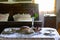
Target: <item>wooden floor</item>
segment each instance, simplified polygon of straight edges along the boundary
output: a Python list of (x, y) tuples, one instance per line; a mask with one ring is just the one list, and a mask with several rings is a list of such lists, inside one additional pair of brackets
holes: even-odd
[(58, 24), (58, 29), (57, 30), (60, 35), (60, 21)]
[(57, 30), (60, 35), (60, 28), (57, 29), (59, 30)]

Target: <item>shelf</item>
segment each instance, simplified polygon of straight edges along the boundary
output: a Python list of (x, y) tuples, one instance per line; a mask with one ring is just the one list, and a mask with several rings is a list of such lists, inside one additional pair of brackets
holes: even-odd
[(7, 0), (9, 1), (1, 2), (0, 3), (10, 4), (19, 3), (32, 3), (32, 0), (30, 1), (19, 1)]
[[(0, 23), (3, 22), (8, 22), (6, 23), (10, 22), (14, 23), (15, 22), (33, 22), (31, 21), (0, 21)], [(36, 22), (43, 22), (41, 21), (33, 21)]]

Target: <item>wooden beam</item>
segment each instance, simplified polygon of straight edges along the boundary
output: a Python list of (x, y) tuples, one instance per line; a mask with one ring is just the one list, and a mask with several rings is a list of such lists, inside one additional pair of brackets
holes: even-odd
[(56, 15), (56, 0), (54, 2), (54, 12)]

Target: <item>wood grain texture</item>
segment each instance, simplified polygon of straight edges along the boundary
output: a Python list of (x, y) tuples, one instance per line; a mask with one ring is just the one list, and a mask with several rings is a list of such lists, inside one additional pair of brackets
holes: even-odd
[(58, 24), (58, 29), (57, 30), (60, 35), (60, 21)]
[(51, 16), (53, 17), (50, 16), (48, 16), (44, 18), (44, 27), (47, 27), (56, 28), (56, 16)]

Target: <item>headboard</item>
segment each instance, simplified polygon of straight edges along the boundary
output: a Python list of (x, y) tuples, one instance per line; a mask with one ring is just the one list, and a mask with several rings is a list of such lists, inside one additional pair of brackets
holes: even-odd
[[(4, 4), (0, 3), (0, 13), (9, 13), (10, 15), (8, 20), (10, 21), (14, 19), (11, 17), (15, 14), (19, 13), (23, 14), (21, 13), (27, 13), (31, 14), (31, 16), (35, 14), (33, 13), (35, 13), (39, 14), (38, 9), (38, 4), (30, 3), (22, 3), (10, 4)], [(38, 18), (35, 20), (39, 20), (39, 16)]]

